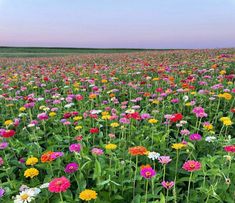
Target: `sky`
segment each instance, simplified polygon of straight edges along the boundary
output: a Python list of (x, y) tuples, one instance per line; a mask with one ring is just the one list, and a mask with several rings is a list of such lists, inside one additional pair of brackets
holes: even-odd
[(0, 46), (19, 46), (74, 47), (101, 48), (220, 48), (235, 47), (235, 0), (0, 0)]

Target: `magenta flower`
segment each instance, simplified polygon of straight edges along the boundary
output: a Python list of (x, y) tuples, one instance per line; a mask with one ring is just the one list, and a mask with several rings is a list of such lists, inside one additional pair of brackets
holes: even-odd
[(146, 179), (149, 179), (156, 175), (156, 174), (155, 170), (150, 167), (145, 167), (141, 169), (140, 174), (140, 175)]
[(189, 140), (194, 140), (198, 141), (202, 139), (201, 135), (199, 134), (191, 134), (189, 138), (191, 139)]
[(78, 169), (78, 164), (74, 162), (67, 164), (64, 171), (67, 173), (73, 173), (77, 171)]
[(167, 164), (173, 159), (170, 159), (170, 156), (160, 156), (159, 158), (158, 156), (158, 161), (162, 164)]
[(201, 169), (201, 163), (197, 161), (191, 160), (188, 161), (184, 163), (182, 168), (187, 171), (190, 172), (196, 171)]
[(162, 183), (161, 183), (164, 188), (169, 189), (173, 187), (174, 185), (174, 181), (162, 181)]
[(196, 117), (203, 118), (203, 117), (207, 117), (207, 115), (204, 110), (204, 108), (200, 107), (195, 107), (192, 112), (196, 114)]
[(70, 152), (75, 152), (79, 153), (81, 150), (81, 144), (77, 143), (78, 144), (71, 144), (69, 148)]
[(49, 118), (47, 114), (45, 113), (40, 113), (42, 114), (38, 114), (37, 118), (40, 120), (47, 120)]

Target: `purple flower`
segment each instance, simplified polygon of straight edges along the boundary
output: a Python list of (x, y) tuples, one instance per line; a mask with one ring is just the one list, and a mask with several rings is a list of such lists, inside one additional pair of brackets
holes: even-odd
[(121, 118), (119, 121), (120, 123), (125, 124), (129, 124), (130, 122), (130, 120), (126, 118)]
[(161, 183), (164, 188), (169, 189), (173, 187), (174, 186), (174, 182), (172, 181), (162, 181), (162, 183)]
[(8, 147), (8, 143), (6, 142), (1, 142), (0, 145), (0, 149), (4, 149)]
[(200, 134), (191, 134), (189, 138), (191, 139), (189, 140), (201, 140), (202, 138)]
[(63, 156), (65, 154), (62, 152), (53, 152), (53, 154), (51, 156), (52, 159), (54, 160), (59, 157)]
[(70, 152), (75, 152), (79, 153), (81, 150), (81, 146), (78, 142), (77, 144), (71, 144), (69, 148)]
[(78, 169), (78, 164), (74, 162), (67, 164), (64, 171), (67, 173), (73, 173), (77, 171)]
[(3, 188), (0, 188), (0, 198), (4, 195), (5, 191)]

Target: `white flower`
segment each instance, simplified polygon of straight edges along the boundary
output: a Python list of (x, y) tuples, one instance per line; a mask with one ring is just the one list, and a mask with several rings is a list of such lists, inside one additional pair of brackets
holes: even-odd
[(149, 152), (148, 154), (148, 158), (152, 159), (153, 160), (159, 159), (157, 158), (161, 155), (159, 153), (153, 152)]
[(217, 138), (214, 136), (209, 136), (205, 138), (205, 141), (210, 142), (214, 142)]
[(130, 114), (135, 112), (135, 110), (131, 109), (129, 109), (124, 112)]
[(39, 188), (41, 189), (48, 188), (49, 184), (50, 183), (46, 183), (42, 184)]
[(74, 106), (74, 103), (71, 103), (67, 104), (63, 107), (68, 108), (72, 108), (70, 107)]
[(36, 99), (39, 101), (43, 101), (45, 99), (41, 97), (41, 98)]
[(36, 187), (34, 188), (30, 188), (27, 190), (31, 192), (35, 195), (33, 196), (37, 196), (41, 191), (42, 190)]
[(33, 191), (29, 189), (29, 190), (22, 191), (19, 195), (17, 195), (14, 201), (14, 203), (27, 203), (32, 201), (33, 200), (34, 200), (35, 193), (33, 192), (35, 191)]
[(187, 102), (189, 98), (187, 95), (184, 95), (183, 98), (184, 102)]

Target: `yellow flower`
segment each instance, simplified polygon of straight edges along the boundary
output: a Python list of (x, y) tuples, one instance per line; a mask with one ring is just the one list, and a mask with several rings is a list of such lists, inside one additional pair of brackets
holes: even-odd
[(110, 119), (110, 115), (106, 115), (102, 116), (102, 119), (106, 120)]
[(107, 83), (109, 81), (105, 79), (102, 79), (101, 82), (103, 83)]
[(76, 130), (82, 129), (84, 127), (80, 126), (76, 126), (75, 129)]
[(155, 124), (159, 121), (156, 119), (150, 119), (149, 118), (148, 123)]
[(155, 100), (152, 101), (153, 104), (159, 104), (160, 102), (159, 101), (155, 99)]
[(81, 85), (80, 84), (76, 82), (72, 85), (76, 88), (77, 88)]
[(156, 81), (160, 80), (158, 79), (160, 78), (154, 78), (151, 80)]
[(105, 111), (101, 113), (103, 117), (104, 116), (109, 115), (109, 112)]
[(185, 147), (186, 147), (186, 145), (182, 143), (176, 143), (171, 146), (172, 148), (177, 150), (182, 148)]
[(226, 74), (226, 71), (225, 70), (221, 70), (220, 73), (220, 75), (222, 75)]
[(228, 93), (224, 93), (223, 96), (224, 99), (227, 100), (231, 100), (232, 99), (232, 95)]
[(192, 95), (195, 95), (197, 93), (195, 92), (191, 92)]
[(56, 116), (56, 113), (55, 112), (51, 112), (50, 111), (49, 116), (52, 117)]
[(110, 126), (115, 128), (116, 127), (120, 126), (119, 125), (119, 123), (115, 122), (113, 123), (111, 123)]
[(118, 147), (117, 146), (116, 144), (110, 144), (112, 143), (105, 145), (105, 148), (108, 150), (114, 150)]
[(28, 178), (28, 177), (32, 178), (39, 175), (39, 171), (35, 168), (31, 168), (27, 169), (24, 173), (24, 176)]
[(223, 122), (223, 125), (228, 126), (232, 125), (233, 123), (229, 117), (221, 117), (220, 120), (221, 121)]
[(82, 116), (77, 116), (72, 119), (75, 121), (77, 121), (82, 119)]
[(89, 201), (93, 199), (96, 199), (97, 198), (97, 194), (96, 191), (88, 189), (86, 189), (79, 194), (79, 198), (85, 201)]
[(191, 104), (192, 103), (189, 102), (185, 103), (185, 106), (191, 106)]
[(234, 83), (230, 81), (226, 83), (229, 85), (232, 85)]
[(13, 121), (11, 120), (6, 120), (4, 123), (4, 125), (8, 126), (13, 124)]
[(38, 158), (34, 157), (31, 157), (27, 159), (26, 164), (27, 165), (36, 165), (34, 164), (38, 163)]
[(202, 126), (207, 130), (209, 130), (207, 131), (213, 130), (213, 125), (211, 124), (206, 125)]
[(20, 107), (19, 110), (20, 111), (22, 112), (26, 110), (26, 108), (24, 107)]

